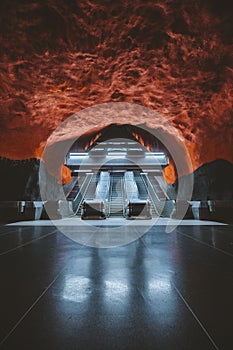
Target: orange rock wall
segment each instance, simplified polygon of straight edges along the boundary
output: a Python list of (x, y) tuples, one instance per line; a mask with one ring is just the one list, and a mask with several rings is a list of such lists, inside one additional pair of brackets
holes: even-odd
[[(195, 169), (204, 163), (221, 157), (233, 162), (232, 83), (232, 6), (230, 1), (201, 0), (119, 1), (49, 0), (31, 1), (2, 0), (0, 6), (0, 125), (1, 129), (0, 148), (0, 155), (14, 159), (23, 159), (33, 157), (40, 157), (47, 139), (60, 123), (73, 114), (87, 107), (106, 102), (115, 101), (137, 103), (157, 111), (162, 117), (167, 119), (183, 136)], [(77, 136), (81, 133), (77, 124)], [(79, 123), (88, 123), (87, 119)]]

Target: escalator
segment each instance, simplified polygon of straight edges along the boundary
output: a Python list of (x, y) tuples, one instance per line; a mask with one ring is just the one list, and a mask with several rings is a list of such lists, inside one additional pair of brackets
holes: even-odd
[(80, 202), (80, 203), (77, 213), (76, 211), (76, 215), (81, 216), (82, 208), (83, 203), (87, 201), (91, 201), (95, 199), (96, 190), (99, 178), (99, 174), (94, 173), (91, 178), (85, 191), (85, 192), (81, 193), (83, 194), (82, 199)]
[(111, 178), (109, 196), (109, 217), (121, 217), (123, 216), (124, 208), (124, 196), (123, 173), (117, 173), (117, 172), (111, 174)]
[(81, 218), (84, 220), (97, 220), (106, 219), (107, 214), (106, 209), (106, 202), (108, 198), (109, 193), (110, 181), (110, 177), (108, 172), (101, 172), (101, 173), (93, 177), (89, 185), (85, 196), (81, 206)]
[(69, 189), (66, 194), (66, 198), (68, 201), (72, 201), (74, 200), (82, 185), (82, 184), (85, 179), (85, 175), (80, 175), (82, 176), (74, 177), (73, 176), (72, 182)]
[(136, 184), (137, 184), (138, 192), (138, 198), (143, 200), (147, 200), (149, 199), (148, 188), (146, 185), (146, 184), (139, 172), (134, 172), (134, 176)]
[(166, 193), (165, 188), (163, 188), (163, 184), (164, 182), (164, 187), (166, 187), (165, 182), (165, 180), (160, 176), (156, 176), (151, 174), (147, 176), (156, 193), (158, 197), (158, 199), (163, 201), (167, 199), (168, 199), (168, 197)]
[[(161, 179), (152, 174), (142, 173), (138, 171), (116, 172), (108, 172), (104, 171), (99, 173), (87, 173), (80, 178), (74, 179), (70, 192), (67, 195), (67, 200), (72, 200), (73, 208), (74, 213), (78, 216), (90, 218), (90, 216), (94, 217), (98, 212), (103, 214), (102, 218), (110, 217), (111, 218), (115, 217), (140, 218), (158, 217), (162, 212), (165, 204), (168, 198), (166, 191), (166, 184), (164, 187)], [(147, 209), (143, 211), (143, 206)], [(92, 215), (90, 214), (94, 207)], [(87, 214), (83, 215), (84, 211)]]
[(99, 174), (94, 174), (92, 177), (86, 192), (85, 195), (85, 200), (91, 200), (95, 199), (96, 190), (99, 179)]
[(83, 181), (81, 186), (77, 188), (77, 190), (75, 198), (73, 200), (73, 210), (75, 214), (76, 215), (80, 216), (81, 212), (81, 207), (83, 202), (85, 198), (91, 198), (94, 196), (96, 188), (96, 175), (92, 173), (87, 173)]
[(156, 217), (159, 216), (161, 203), (159, 203), (159, 200), (155, 191), (147, 175), (148, 174), (143, 173), (135, 172), (135, 178), (139, 191), (139, 198), (141, 198), (150, 200), (151, 206), (151, 213), (152, 217)]
[(127, 219), (152, 219), (151, 212), (151, 204), (148, 198), (148, 192), (146, 187), (143, 181), (140, 176), (140, 174), (132, 171), (126, 171), (124, 178), (126, 204), (124, 213)]

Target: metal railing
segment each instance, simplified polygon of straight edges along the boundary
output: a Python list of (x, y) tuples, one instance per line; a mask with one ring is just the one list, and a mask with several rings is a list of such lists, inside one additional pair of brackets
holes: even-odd
[(83, 200), (90, 184), (93, 178), (94, 174), (92, 173), (88, 173), (79, 190), (74, 200), (73, 201), (72, 206), (73, 204), (73, 210), (75, 213), (75, 215), (77, 215), (81, 207), (82, 203)]
[(142, 173), (140, 174), (143, 181), (148, 190), (148, 192), (149, 198), (153, 207), (155, 214), (159, 216), (159, 209), (158, 211), (157, 206), (159, 206), (159, 199), (147, 175)]

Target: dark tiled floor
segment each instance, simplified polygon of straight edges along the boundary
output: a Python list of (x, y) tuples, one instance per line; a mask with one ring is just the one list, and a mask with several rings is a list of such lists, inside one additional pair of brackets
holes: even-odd
[(0, 348), (5, 350), (44, 349), (71, 350), (98, 349), (167, 350), (218, 349), (229, 350), (233, 348), (233, 233), (232, 226), (180, 226), (171, 234), (164, 233), (165, 227), (156, 225), (145, 235), (135, 242), (123, 247), (104, 249), (85, 247), (71, 241), (51, 226), (40, 227), (2, 226), (0, 236), (0, 274), (1, 278), (0, 299)]

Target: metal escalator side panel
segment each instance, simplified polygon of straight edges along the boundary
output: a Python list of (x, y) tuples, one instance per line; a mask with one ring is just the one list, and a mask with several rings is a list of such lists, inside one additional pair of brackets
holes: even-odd
[(99, 200), (107, 201), (108, 199), (110, 188), (110, 176), (108, 172), (104, 171), (103, 170), (100, 174), (99, 180), (97, 185), (96, 190), (95, 198)]
[(152, 218), (151, 212), (151, 208), (150, 201), (146, 200), (147, 201), (139, 200), (133, 200), (135, 201), (128, 202), (128, 204), (126, 210), (126, 218), (129, 219), (145, 219), (147, 220)]
[(147, 188), (144, 182), (141, 177), (139, 172), (131, 172), (131, 174), (126, 174), (124, 179), (126, 183), (126, 193), (127, 203), (125, 209), (125, 217), (128, 219), (152, 219), (151, 212), (150, 207), (151, 207), (150, 203), (148, 199), (148, 193)]
[(138, 190), (138, 198), (144, 200), (150, 199), (149, 198), (148, 189), (148, 185), (145, 180), (144, 182), (139, 172), (134, 172), (134, 176), (135, 180)]
[(106, 219), (105, 207), (105, 203), (102, 201), (96, 200), (93, 200), (89, 201), (84, 201), (82, 205), (81, 215), (81, 219), (85, 220), (88, 219), (88, 220), (92, 219), (96, 220), (102, 219)]
[(136, 183), (135, 178), (133, 171), (127, 171), (124, 175), (123, 181), (124, 183), (125, 195), (128, 201), (129, 200), (135, 200), (139, 198), (139, 194), (138, 187)]

